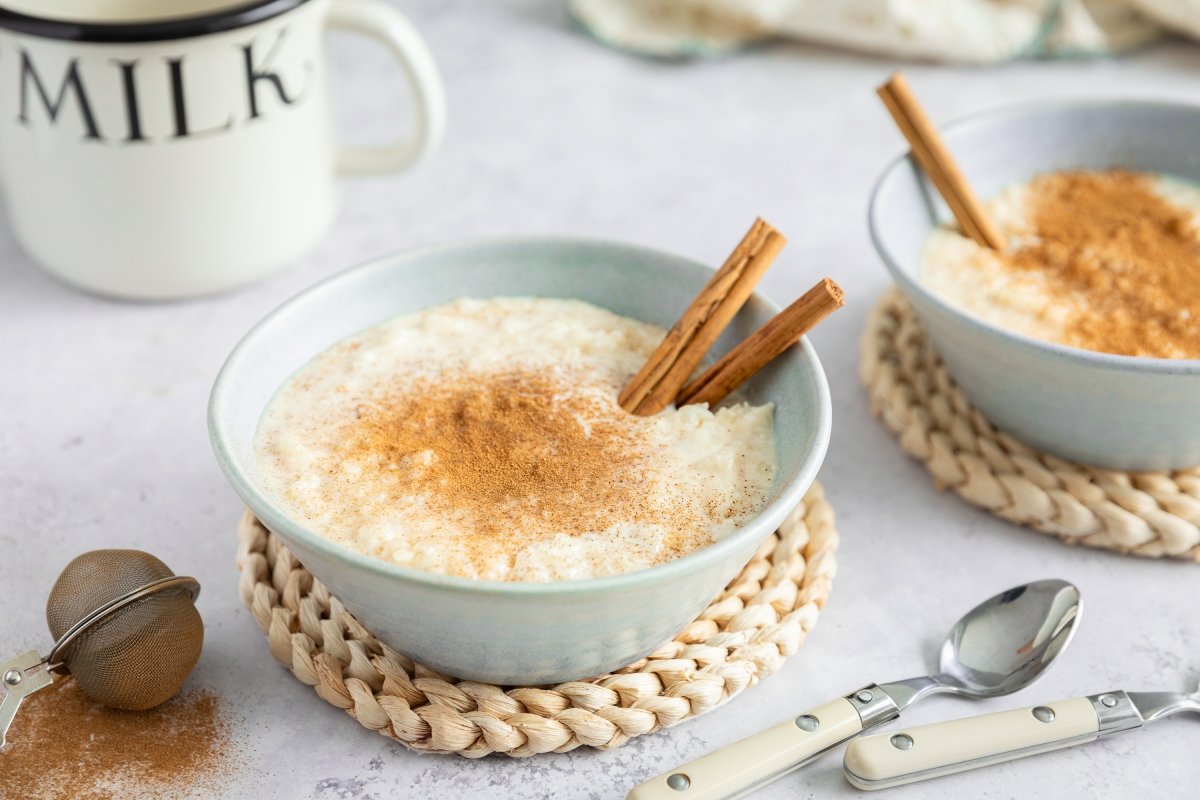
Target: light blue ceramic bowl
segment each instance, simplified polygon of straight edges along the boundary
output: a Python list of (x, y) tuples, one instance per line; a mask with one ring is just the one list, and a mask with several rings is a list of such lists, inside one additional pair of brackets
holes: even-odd
[[(1052, 454), (1089, 465), (1128, 470), (1159, 470), (1200, 465), (1200, 360), (1174, 360), (1108, 355), (1048, 343), (998, 328), (951, 307), (926, 289), (917, 278), (918, 253), (933, 227), (950, 215), (935, 192), (906, 156), (889, 165), (875, 189), (869, 208), (870, 233), (880, 257), (921, 319), (924, 328), (964, 393), (996, 426), (1024, 442)], [(978, 193), (985, 198), (1036, 173), (1059, 169), (1120, 167), (1165, 173), (1200, 182), (1200, 107), (1156, 102), (1110, 101), (1028, 105), (977, 115), (946, 126), (942, 133)]]
[[(692, 620), (740, 569), (803, 496), (823, 460), (830, 434), (831, 406), (826, 380), (817, 356), (807, 341), (789, 351), (748, 383), (746, 394), (752, 402), (775, 401), (779, 469), (767, 508), (749, 524), (714, 545), (658, 567), (622, 576), (549, 584), (500, 583), (432, 575), (366, 557), (332, 543), (293, 520), (263, 491), (252, 440), (262, 411), (283, 382), (312, 357), (339, 340), (385, 319), (459, 298), (515, 295), (578, 298), (635, 318), (669, 327), (712, 273), (708, 268), (684, 258), (629, 245), (575, 240), (529, 239), (479, 242), (428, 247), (391, 256), (337, 275), (287, 302), (255, 327), (233, 351), (215, 382), (209, 406), (210, 435), (219, 464), (244, 502), (367, 627), (396, 649), (433, 668), (459, 677), (502, 684), (551, 683), (603, 673), (641, 658)], [(722, 353), (770, 318), (778, 309), (755, 295), (715, 346)]]

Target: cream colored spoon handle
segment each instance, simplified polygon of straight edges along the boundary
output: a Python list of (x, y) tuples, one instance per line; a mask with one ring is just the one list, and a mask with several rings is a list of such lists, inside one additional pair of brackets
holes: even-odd
[(839, 698), (654, 778), (636, 787), (629, 793), (628, 800), (728, 800), (739, 797), (802, 766), (829, 749), (859, 734), (862, 729), (859, 713), (851, 702), (844, 698)]
[(890, 787), (969, 770), (1092, 741), (1099, 737), (1100, 721), (1091, 699), (1084, 697), (1041, 706), (983, 715), (882, 733), (857, 739), (847, 748), (844, 759), (844, 770), (847, 780), (856, 787), (870, 790)]

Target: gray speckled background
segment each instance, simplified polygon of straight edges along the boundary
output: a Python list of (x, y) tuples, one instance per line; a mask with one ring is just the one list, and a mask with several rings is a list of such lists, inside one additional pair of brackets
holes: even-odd
[[(896, 63), (808, 46), (783, 44), (716, 61), (677, 65), (637, 59), (601, 47), (570, 30), (556, 1), (409, 0), (402, 4), (427, 36), (445, 72), (450, 102), (449, 135), (439, 155), (411, 176), (345, 182), (343, 207), (332, 236), (293, 269), (235, 294), (173, 305), (131, 305), (96, 300), (63, 288), (30, 264), (0, 220), (0, 586), (7, 601), (0, 631), (0, 653), (46, 646), (42, 601), (59, 569), (78, 551), (101, 546), (142, 546), (202, 580), (208, 646), (193, 679), (227, 697), (244, 760), (226, 795), (290, 798), (619, 798), (634, 783), (863, 683), (918, 674), (932, 661), (946, 627), (977, 600), (1011, 584), (1052, 574), (1078, 582), (1088, 606), (1073, 648), (1041, 683), (1013, 698), (977, 704), (937, 697), (910, 710), (911, 724), (1115, 688), (1183, 688), (1200, 675), (1200, 573), (1193, 565), (1148, 562), (1067, 547), (989, 517), (934, 489), (922, 468), (905, 457), (867, 410), (855, 366), (859, 330), (887, 280), (867, 241), (863, 211), (873, 179), (902, 145), (872, 90)], [(204, 426), (206, 394), (223, 357), (250, 324), (302, 287), (345, 266), (410, 245), (468, 234), (549, 232), (630, 239), (718, 263), (758, 213), (789, 234), (792, 242), (763, 284), (767, 293), (784, 303), (827, 272), (849, 289), (850, 304), (814, 335), (835, 392), (835, 433), (822, 478), (839, 515), (841, 572), (826, 614), (802, 651), (780, 673), (712, 715), (606, 753), (584, 751), (517, 761), (499, 757), (476, 761), (410, 754), (324, 704), (272, 661), (257, 627), (237, 599), (233, 530), (241, 507), (211, 458)], [(894, 798), (1195, 797), (1200, 729), (1195, 720), (1179, 718), (1089, 746), (891, 792)], [(1196, 100), (1200, 48), (1180, 42), (1114, 61), (1018, 64), (987, 70), (906, 65), (911, 82), (939, 121), (1008, 101), (1061, 96), (1136, 96)], [(403, 94), (382, 50), (339, 37), (341, 128), (354, 141), (383, 140), (403, 119)], [(853, 795), (832, 756), (758, 794), (763, 799)]]

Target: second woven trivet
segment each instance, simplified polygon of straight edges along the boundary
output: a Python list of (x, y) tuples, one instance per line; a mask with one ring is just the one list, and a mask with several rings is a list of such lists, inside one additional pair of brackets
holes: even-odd
[(742, 571), (694, 622), (648, 657), (615, 673), (547, 688), (509, 688), (457, 680), (422, 667), (378, 641), (296, 559), (248, 510), (239, 527), (240, 595), (267, 637), (271, 654), (327, 702), (347, 712), (361, 724), (418, 751), (453, 753), (473, 758), (499, 752), (516, 757), (568, 751), (584, 745), (606, 750), (714, 709), (779, 668), (802, 645), (831, 589), (838, 538), (832, 512), (819, 484), (814, 484), (803, 500)]
[(890, 290), (871, 314), (861, 343), (860, 374), (869, 391), (872, 411), (896, 434), (904, 451), (923, 462), (940, 488), (951, 487), (964, 499), (1008, 520), (1057, 536), (1063, 541), (1148, 557), (1173, 557), (1200, 561), (1200, 467), (1172, 472), (1131, 473), (1080, 466), (1033, 450), (994, 428), (963, 395), (926, 339), (916, 315), (898, 290)]

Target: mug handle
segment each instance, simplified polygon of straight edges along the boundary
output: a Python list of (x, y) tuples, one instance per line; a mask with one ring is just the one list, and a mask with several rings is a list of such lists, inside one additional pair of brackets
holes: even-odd
[(403, 68), (409, 84), (413, 106), (412, 132), (406, 138), (389, 145), (348, 148), (340, 148), (336, 167), (339, 174), (355, 176), (403, 171), (416, 164), (435, 150), (444, 134), (446, 112), (445, 96), (438, 67), (424, 40), (405, 16), (379, 0), (333, 0), (327, 20), (328, 27), (362, 34), (378, 41), (387, 47)]

